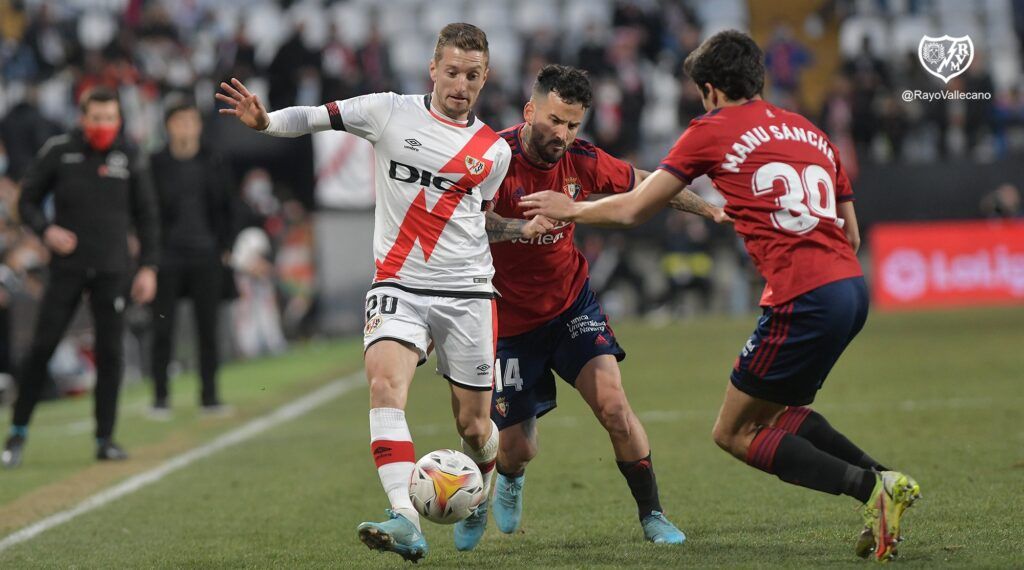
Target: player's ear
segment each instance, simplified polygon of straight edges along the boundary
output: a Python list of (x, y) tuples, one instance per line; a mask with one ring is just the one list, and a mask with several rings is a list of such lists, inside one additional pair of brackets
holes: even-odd
[(523, 114), (525, 122), (529, 124), (532, 124), (535, 114), (535, 106), (532, 98), (525, 103)]
[(436, 58), (432, 55), (429, 62), (429, 75), (432, 82), (436, 82)]

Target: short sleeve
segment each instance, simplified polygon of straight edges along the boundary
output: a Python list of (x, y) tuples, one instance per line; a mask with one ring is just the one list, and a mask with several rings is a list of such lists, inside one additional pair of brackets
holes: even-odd
[(658, 169), (666, 171), (688, 183), (710, 171), (721, 157), (714, 135), (714, 126), (699, 118), (693, 120), (676, 142), (668, 154), (659, 165)]
[(482, 200), (487, 201), (495, 200), (494, 199), (501, 184), (504, 179), (510, 165), (511, 155), (511, 150), (508, 144), (504, 139), (499, 137), (495, 145), (495, 152), (491, 171), (487, 178), (477, 186), (480, 192)]
[(325, 105), (331, 122), (331, 127), (335, 130), (342, 130), (361, 137), (374, 144), (379, 140), (394, 110), (398, 96), (391, 92), (370, 94), (339, 101), (330, 102)]
[(592, 147), (596, 154), (596, 161), (594, 187), (593, 193), (604, 194), (616, 194), (631, 191), (635, 185), (635, 171), (632, 165), (607, 153), (596, 146)]

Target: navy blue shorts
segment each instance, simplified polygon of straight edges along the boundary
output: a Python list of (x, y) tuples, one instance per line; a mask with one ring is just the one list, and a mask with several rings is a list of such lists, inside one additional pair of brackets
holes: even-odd
[(492, 398), (491, 417), (500, 430), (534, 417), (539, 417), (556, 407), (556, 384), (554, 372), (572, 386), (585, 365), (593, 358), (602, 355), (613, 355), (619, 362), (625, 358), (625, 352), (619, 345), (594, 293), (590, 289), (588, 280), (572, 305), (560, 315), (546, 324), (520, 335), (499, 338), (497, 345), (498, 367), (495, 371), (495, 386)]
[(868, 311), (868, 291), (863, 277), (856, 277), (829, 283), (799, 296), (784, 305), (765, 308), (757, 327), (740, 353), (731, 376), (731, 381), (736, 388), (753, 397), (786, 405), (795, 406), (810, 404), (842, 352), (864, 326)]

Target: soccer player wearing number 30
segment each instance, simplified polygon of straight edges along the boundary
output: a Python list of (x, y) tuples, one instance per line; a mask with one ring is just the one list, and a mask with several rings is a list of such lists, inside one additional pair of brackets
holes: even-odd
[[(416, 366), (424, 364), (431, 342), (438, 355), (437, 371), (449, 381), (457, 429), (463, 440), (463, 451), (481, 467), (487, 491), (493, 476), (499, 433), (489, 416), (496, 331), (492, 265), (483, 204), (494, 197), (512, 156), (508, 144), (470, 111), (488, 76), (488, 45), (485, 33), (470, 24), (450, 24), (441, 31), (428, 68), (434, 85), (431, 95), (372, 94), (315, 107), (290, 107), (269, 114), (241, 82), (222, 83), (218, 99), (230, 106), (220, 113), (238, 117), (245, 125), (275, 136), (294, 136), (333, 129), (361, 136), (374, 144), (377, 200), (374, 235), (375, 276), (366, 300), (365, 363), (370, 389), (370, 447), (391, 506), (387, 522), (364, 522), (357, 528), (360, 539), (371, 548), (392, 551), (414, 562), (427, 554), (427, 544), (409, 496), (409, 482), (416, 459), (404, 409)], [(537, 221), (523, 221), (515, 226), (518, 237), (531, 239), (546, 229)]]
[(563, 194), (550, 192), (528, 195), (520, 202), (526, 215), (540, 215), (573, 222), (631, 226), (649, 219), (695, 178), (707, 174), (726, 201), (726, 210), (767, 285), (762, 298), (763, 314), (736, 361), (712, 435), (717, 445), (737, 458), (790, 483), (833, 494), (844, 494), (862, 501), (865, 526), (857, 542), (856, 554), (884, 561), (895, 556), (901, 514), (920, 496), (919, 485), (905, 474), (885, 469), (830, 425), (824, 417), (808, 408), (840, 354), (865, 324), (868, 306), (867, 291), (855, 253), (859, 240), (851, 187), (836, 149), (819, 129), (801, 116), (766, 103), (760, 96), (764, 81), (763, 53), (750, 37), (735, 31), (724, 31), (708, 39), (687, 58), (683, 68), (699, 89), (707, 114), (693, 120), (656, 171), (632, 192), (592, 202), (574, 202)]

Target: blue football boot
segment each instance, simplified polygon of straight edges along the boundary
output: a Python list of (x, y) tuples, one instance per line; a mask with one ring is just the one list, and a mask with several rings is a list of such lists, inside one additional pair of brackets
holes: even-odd
[(496, 479), (496, 495), (494, 501), (494, 516), (499, 530), (504, 533), (511, 534), (517, 530), (521, 521), (523, 506), (523, 488), (525, 481), (525, 474), (515, 477), (508, 477), (498, 472)]
[(659, 511), (653, 511), (652, 513), (643, 518), (641, 522), (646, 540), (658, 544), (682, 544), (686, 539), (685, 535)]
[(387, 509), (389, 520), (380, 523), (370, 522), (363, 522), (357, 528), (358, 535), (361, 541), (371, 549), (395, 552), (405, 559), (414, 563), (427, 555), (428, 546), (424, 536), (414, 523), (402, 515)]
[(485, 499), (477, 508), (475, 512), (465, 519), (456, 523), (454, 529), (454, 543), (457, 550), (464, 551), (472, 550), (480, 541), (486, 528), (488, 507), (488, 501)]

